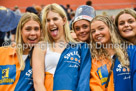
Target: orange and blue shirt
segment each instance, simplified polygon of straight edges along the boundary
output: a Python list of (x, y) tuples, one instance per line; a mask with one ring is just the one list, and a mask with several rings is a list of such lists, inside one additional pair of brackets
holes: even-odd
[(90, 91), (89, 82), (90, 77), (91, 61), (91, 56), (89, 48), (87, 44), (85, 43), (79, 43), (75, 44), (73, 43), (69, 43), (61, 55), (55, 72), (54, 76), (53, 91)]
[[(129, 68), (123, 67), (122, 66), (119, 61), (117, 57), (115, 60), (116, 60), (115, 63), (113, 70), (111, 74), (108, 86), (107, 91), (135, 91), (136, 89), (135, 84), (136, 86), (136, 46), (129, 46), (127, 49), (128, 56), (130, 61), (130, 66)], [(103, 62), (99, 61), (96, 61), (96, 59), (92, 59), (91, 77), (90, 80), (90, 87), (91, 91), (103, 91), (105, 90), (105, 86), (108, 76), (111, 65), (111, 64), (112, 63), (107, 60), (101, 61)]]
[(18, 58), (16, 53), (16, 49), (9, 47), (0, 47), (0, 57), (1, 55), (0, 60), (0, 91), (22, 91), (20, 90), (27, 91), (32, 91), (34, 90), (32, 76), (32, 69), (30, 65), (30, 60), (29, 55), (25, 62), (25, 69), (22, 71), (20, 70), (20, 66)]

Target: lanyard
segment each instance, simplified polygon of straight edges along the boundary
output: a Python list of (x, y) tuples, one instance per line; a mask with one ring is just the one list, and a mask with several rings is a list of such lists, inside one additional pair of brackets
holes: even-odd
[(114, 59), (116, 59), (116, 55), (114, 55), (112, 59), (113, 62), (111, 68), (110, 67), (110, 71), (108, 75), (108, 76), (105, 87), (106, 89), (108, 86), (108, 85), (112, 71), (113, 71), (114, 65), (116, 60)]

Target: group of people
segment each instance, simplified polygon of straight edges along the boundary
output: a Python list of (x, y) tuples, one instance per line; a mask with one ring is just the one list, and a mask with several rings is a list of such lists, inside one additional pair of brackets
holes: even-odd
[(76, 33), (77, 39), (72, 38), (66, 13), (60, 5), (54, 3), (48, 5), (43, 8), (41, 15), (41, 20), (37, 15), (33, 13), (27, 12), (22, 16), (17, 27), (16, 38), (16, 44), (11, 46), (0, 47), (0, 69), (0, 90), (9, 91), (22, 91), (20, 90), (29, 91), (85, 91), (136, 91), (136, 54), (136, 12), (130, 9), (125, 9), (120, 12), (116, 17), (114, 21), (108, 16), (104, 16), (100, 15), (96, 16), (94, 8), (90, 6), (86, 5), (82, 5), (78, 7), (75, 13), (75, 17), (72, 23), (72, 30)]

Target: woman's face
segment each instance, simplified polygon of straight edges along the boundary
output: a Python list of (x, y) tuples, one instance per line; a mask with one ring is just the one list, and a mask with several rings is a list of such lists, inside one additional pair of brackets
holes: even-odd
[(74, 26), (74, 30), (78, 39), (81, 41), (85, 42), (89, 42), (87, 41), (90, 40), (90, 22), (86, 20), (80, 20), (75, 22), (73, 28)]
[(39, 23), (33, 20), (31, 20), (26, 23), (24, 25), (21, 32), (23, 42), (26, 44), (31, 44), (29, 45), (37, 43), (40, 39), (41, 30), (40, 27)]
[(120, 15), (118, 19), (118, 27), (120, 34), (123, 38), (125, 38), (129, 40), (129, 38), (135, 37), (136, 35), (136, 19), (132, 16), (129, 14), (123, 13), (125, 14)]
[(64, 28), (65, 22), (66, 20), (59, 15), (60, 14), (52, 11), (49, 11), (47, 15), (47, 23), (48, 31), (50, 35), (55, 41), (61, 38), (65, 38), (64, 35), (65, 37), (64, 32)]
[(91, 24), (91, 30), (92, 38), (96, 43), (101, 44), (107, 44), (111, 42), (111, 39), (108, 26), (103, 22), (101, 21), (93, 21)]

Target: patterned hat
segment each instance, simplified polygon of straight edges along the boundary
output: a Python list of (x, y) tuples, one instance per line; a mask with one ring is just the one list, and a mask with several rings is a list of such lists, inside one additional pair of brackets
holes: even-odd
[(76, 11), (74, 20), (72, 25), (77, 21), (83, 19), (90, 21), (96, 16), (96, 13), (93, 7), (86, 5), (82, 5), (78, 7)]

